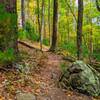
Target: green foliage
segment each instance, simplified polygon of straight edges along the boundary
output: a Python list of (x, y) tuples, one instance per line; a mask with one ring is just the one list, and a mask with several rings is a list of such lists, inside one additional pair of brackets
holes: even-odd
[(96, 58), (96, 60), (100, 61), (100, 52), (99, 54), (100, 49), (96, 49), (98, 50), (94, 50), (93, 55), (94, 58)]
[(33, 25), (30, 25), (32, 24), (28, 21), (26, 21), (25, 28), (25, 30), (29, 33), (35, 33), (35, 29)]
[(14, 45), (13, 44), (17, 37), (16, 31), (17, 33), (17, 24), (16, 26), (17, 20), (17, 15), (15, 13), (11, 13), (7, 11), (6, 11), (5, 7), (6, 8), (4, 4), (0, 4), (0, 47), (1, 49), (9, 47), (10, 44)]
[[(69, 52), (72, 56), (76, 56), (77, 51), (76, 46), (77, 45), (73, 42), (66, 43), (65, 41), (65, 43), (60, 45), (60, 48), (63, 50), (65, 50)], [(86, 57), (88, 56), (88, 49), (84, 44), (83, 46), (83, 56)]]
[(34, 41), (37, 41), (39, 37), (36, 31), (34, 26), (28, 21), (27, 21), (25, 25), (25, 30), (28, 34), (27, 33), (27, 38)]
[(73, 55), (75, 56), (76, 54), (76, 48), (75, 43), (70, 42), (68, 43), (64, 43), (60, 45), (60, 48), (65, 50), (69, 52)]
[(49, 39), (43, 39), (43, 44), (47, 46), (49, 46)]
[(0, 66), (2, 64), (3, 65), (8, 64), (14, 61), (15, 61), (15, 57), (14, 50), (12, 48), (8, 48), (11, 47), (11, 43), (13, 45), (15, 38), (16, 40), (17, 35), (14, 33), (18, 32), (16, 31), (17, 25), (16, 26), (17, 20), (17, 15), (15, 13), (11, 13), (7, 11), (6, 11), (5, 7), (6, 8), (4, 4), (0, 4), (0, 50), (3, 50), (1, 51), (0, 52)]
[[(10, 21), (9, 26), (9, 28), (13, 28), (11, 27), (16, 28), (17, 27), (15, 23), (16, 23), (17, 19), (17, 15), (14, 13), (10, 13), (5, 10), (5, 5), (4, 4), (0, 4), (0, 22), (5, 22)], [(7, 24), (6, 22), (5, 24)], [(12, 21), (12, 19), (13, 19), (13, 20)]]
[(83, 57), (88, 57), (89, 51), (88, 53), (88, 49), (84, 44), (83, 47)]
[(39, 36), (34, 27), (28, 20), (25, 25), (25, 28), (24, 29), (20, 29), (19, 32), (19, 38), (22, 39), (28, 39), (33, 41), (37, 41), (39, 37)]
[(14, 61), (15, 61), (14, 50), (11, 48), (7, 49), (9, 50), (3, 51), (5, 52), (0, 51), (0, 64), (4, 64), (2, 65), (7, 64), (8, 64)]
[(9, 15), (9, 14), (10, 13), (6, 12), (4, 4), (0, 4), (0, 19), (1, 21), (6, 19)]
[(60, 66), (60, 68), (63, 74), (66, 70), (66, 64), (65, 63), (61, 63)]
[[(59, 0), (59, 5), (58, 22), (58, 36), (57, 34), (58, 41), (58, 45), (61, 49), (59, 50), (64, 50), (69, 53), (73, 55), (71, 56), (76, 56), (77, 54), (77, 48), (76, 44), (77, 40), (76, 41), (77, 29), (77, 22), (74, 17), (77, 19), (78, 14), (76, 13), (78, 12), (77, 5), (75, 0)], [(84, 8), (83, 25), (83, 33), (82, 31), (83, 37), (82, 36), (83, 40), (82, 51), (84, 57), (88, 57), (89, 55), (90, 35), (92, 38), (92, 42), (94, 46), (94, 49), (98, 49), (95, 47), (100, 44), (100, 13), (97, 9), (94, 0), (90, 1), (84, 0)], [(40, 0), (39, 3), (40, 7), (38, 9), (37, 6), (37, 2), (34, 2), (35, 6), (31, 6), (34, 8), (30, 8), (29, 6), (29, 11), (31, 12), (27, 13), (29, 14), (28, 22), (27, 20), (26, 23), (24, 30), (20, 30), (19, 33), (19, 37), (22, 39), (27, 39), (36, 41), (39, 40), (38, 28), (37, 15), (40, 14), (40, 24), (41, 24), (42, 6), (41, 7), (42, 1), (43, 0)], [(45, 5), (44, 17), (45, 23), (45, 27), (47, 34), (45, 35), (49, 35), (48, 32), (49, 28), (47, 24), (48, 24), (48, 0), (46, 2), (46, 0), (44, 1)], [(51, 0), (50, 3), (51, 6), (50, 11), (50, 17), (51, 33), (52, 35), (52, 33), (53, 9), (52, 4), (53, 6), (53, 0)], [(43, 44), (48, 46), (49, 44), (49, 39), (47, 38), (45, 39), (43, 39)], [(95, 51), (93, 55), (95, 56), (99, 59), (98, 53), (100, 52)], [(30, 2), (30, 5), (32, 5), (33, 1), (32, 0), (28, 2)], [(68, 4), (69, 4), (71, 8), (69, 8)], [(33, 18), (33, 15), (37, 17)], [(1, 11), (3, 12), (2, 9)], [(26, 12), (24, 13), (27, 14)], [(27, 9), (26, 7), (25, 9)], [(38, 11), (39, 9), (39, 13)], [(91, 35), (92, 33), (92, 37)], [(43, 33), (42, 34), (43, 36)]]
[(18, 35), (19, 39), (23, 40), (26, 39), (27, 39), (27, 34), (28, 34), (25, 30), (21, 29), (19, 29)]
[(92, 55), (96, 58), (96, 60), (100, 61), (100, 54), (96, 52)]

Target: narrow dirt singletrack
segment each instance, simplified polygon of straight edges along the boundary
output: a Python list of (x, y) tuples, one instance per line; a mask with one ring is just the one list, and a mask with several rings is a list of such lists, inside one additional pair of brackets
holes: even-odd
[[(31, 93), (36, 96), (36, 100), (93, 100), (93, 98), (76, 92), (74, 91), (64, 90), (58, 87), (58, 82), (61, 75), (61, 63), (65, 63), (65, 61), (63, 60), (61, 55), (58, 55), (54, 53), (48, 52), (44, 52), (48, 49), (46, 46), (46, 50), (44, 47), (43, 50), (45, 51), (41, 52), (40, 50), (36, 50), (38, 49), (38, 43), (35, 43), (31, 45), (32, 49), (22, 45), (19, 45), (19, 46), (20, 51), (23, 55), (24, 53), (23, 58), (24, 63), (29, 67), (30, 65), (32, 69), (27, 75), (22, 73), (20, 73), (14, 70), (15, 71), (10, 72), (10, 71), (6, 73), (7, 72), (0, 72), (0, 100), (16, 100), (14, 99), (16, 96), (17, 92), (26, 93)], [(36, 48), (33, 46), (36, 45), (37, 49), (34, 49), (32, 48)], [(1, 99), (1, 97), (3, 97), (6, 99)], [(37, 68), (35, 71), (34, 67)], [(67, 66), (68, 64), (66, 60)]]
[[(40, 67), (39, 71), (34, 73), (33, 71), (33, 79), (36, 84), (37, 84), (37, 88), (34, 91), (35, 95), (36, 93), (37, 99), (38, 100), (92, 100), (92, 97), (87, 96), (76, 92), (74, 90), (74, 92), (72, 91), (60, 89), (58, 86), (58, 82), (61, 75), (61, 63), (62, 63), (66, 62), (63, 60), (61, 55), (58, 55), (54, 53), (50, 52), (46, 52), (44, 51), (48, 51), (49, 47), (43, 45), (43, 52), (42, 52), (45, 57), (43, 57), (39, 63), (39, 67)], [(29, 45), (30, 45), (37, 49), (40, 49), (40, 44), (38, 43), (29, 43)], [(31, 53), (30, 56), (33, 56)], [(29, 51), (28, 49), (27, 53)], [(38, 53), (37, 55), (39, 56)]]
[(84, 95), (82, 94), (81, 94), (74, 92), (62, 90), (63, 89), (58, 88), (57, 84), (60, 76), (61, 75), (61, 71), (60, 67), (61, 63), (65, 62), (63, 61), (61, 56), (54, 54), (55, 53), (46, 52), (47, 57), (45, 58), (47, 59), (43, 59), (43, 62), (41, 68), (40, 73), (38, 73), (37, 78), (38, 78), (40, 79), (36, 79), (40, 81), (40, 86), (37, 98), (37, 100), (92, 100), (92, 98)]

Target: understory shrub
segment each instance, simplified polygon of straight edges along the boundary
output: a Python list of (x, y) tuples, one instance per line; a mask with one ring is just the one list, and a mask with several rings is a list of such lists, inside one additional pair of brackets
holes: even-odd
[(94, 58), (96, 58), (96, 60), (100, 61), (100, 50), (94, 50), (93, 55)]
[(75, 44), (70, 42), (71, 43), (63, 43), (59, 45), (61, 47), (59, 48), (67, 51), (73, 55), (75, 56), (76, 54), (76, 48)]
[(0, 65), (4, 65), (12, 63), (12, 62), (16, 60), (15, 59), (14, 50), (12, 48), (7, 49), (9, 50), (3, 51), (5, 52), (0, 51)]
[[(76, 56), (77, 52), (77, 48), (75, 44), (75, 42), (74, 42), (65, 43), (67, 42), (63, 43), (59, 45), (61, 47), (59, 48), (67, 51), (73, 55), (71, 56)], [(84, 44), (83, 46), (83, 56), (86, 57), (88, 56), (88, 49)]]
[(43, 39), (43, 44), (47, 46), (49, 46), (49, 39)]
[(34, 25), (33, 25), (28, 21), (27, 20), (24, 28), (25, 29), (20, 29), (19, 32), (19, 39), (25, 39), (23, 40), (28, 39), (33, 41), (37, 41), (39, 37), (39, 35), (36, 31), (34, 27)]

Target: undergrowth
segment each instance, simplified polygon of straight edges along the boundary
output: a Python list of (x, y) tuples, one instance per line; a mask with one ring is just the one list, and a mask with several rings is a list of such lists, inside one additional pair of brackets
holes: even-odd
[(33, 24), (29, 22), (31, 21), (26, 21), (26, 23), (24, 29), (19, 29), (19, 34), (18, 32), (19, 39), (24, 40), (28, 39), (34, 41), (38, 41), (39, 37), (39, 35), (37, 31), (35, 30), (34, 25), (31, 25)]
[(9, 50), (3, 51), (5, 52), (0, 51), (0, 64), (3, 65), (9, 64), (13, 62), (14, 60), (15, 62), (14, 50), (11, 48), (7, 49)]

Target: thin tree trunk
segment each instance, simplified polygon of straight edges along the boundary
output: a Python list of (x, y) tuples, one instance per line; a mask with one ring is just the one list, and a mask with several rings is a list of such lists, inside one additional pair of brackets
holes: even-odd
[(21, 1), (21, 11), (22, 23), (22, 28), (24, 28), (25, 24), (25, 10), (24, 5), (25, 3), (24, 2), (26, 1), (22, 0)]
[[(69, 26), (70, 24), (68, 19), (67, 21), (67, 43), (69, 43), (70, 39), (70, 28), (69, 30), (70, 27)], [(70, 14), (69, 10), (68, 6), (67, 8), (66, 6), (66, 17), (69, 17), (69, 12)]]
[(44, 12), (43, 16), (44, 20), (44, 37), (43, 35), (44, 39), (46, 39), (46, 25), (45, 14), (45, 9), (46, 11), (45, 6), (45, 0), (44, 3)]
[[(91, 26), (90, 33), (89, 39), (90, 37), (89, 46), (89, 54), (90, 64), (91, 62), (92, 55), (93, 53), (93, 37), (92, 39), (93, 34), (92, 23), (92, 17), (90, 17), (90, 22)], [(92, 10), (91, 3), (92, 1), (90, 0), (90, 7)]]
[(40, 9), (39, 0), (37, 0), (37, 8), (38, 12), (37, 16), (38, 22), (38, 27), (39, 37), (38, 42), (40, 39), (41, 33), (41, 29), (40, 16)]
[(92, 26), (92, 21), (91, 24), (90, 34), (89, 39), (90, 37), (89, 41), (90, 39), (89, 44), (89, 53), (90, 63), (91, 61), (91, 60), (93, 52), (93, 40), (92, 35), (93, 37)]
[(50, 45), (51, 41), (51, 34), (50, 23), (51, 19), (50, 18), (50, 6), (51, 8), (50, 4), (50, 0), (48, 0), (48, 22), (49, 34), (49, 39), (50, 37), (49, 42)]
[(54, 4), (53, 13), (53, 28), (52, 39), (52, 43), (50, 49), (50, 51), (55, 51), (57, 42), (57, 30), (58, 16), (58, 0), (54, 0)]
[(42, 46), (43, 38), (44, 26), (44, 0), (42, 0), (42, 10), (41, 23), (41, 28), (40, 41), (40, 47), (42, 51)]
[(77, 29), (77, 56), (78, 60), (81, 60), (82, 58), (82, 30), (83, 16), (83, 0), (78, 0), (78, 16)]
[(30, 0), (27, 0), (27, 19), (31, 18), (30, 17), (30, 13), (29, 6)]
[(67, 0), (66, 1), (66, 3), (70, 10), (76, 22), (77, 22), (77, 19), (70, 5)]

